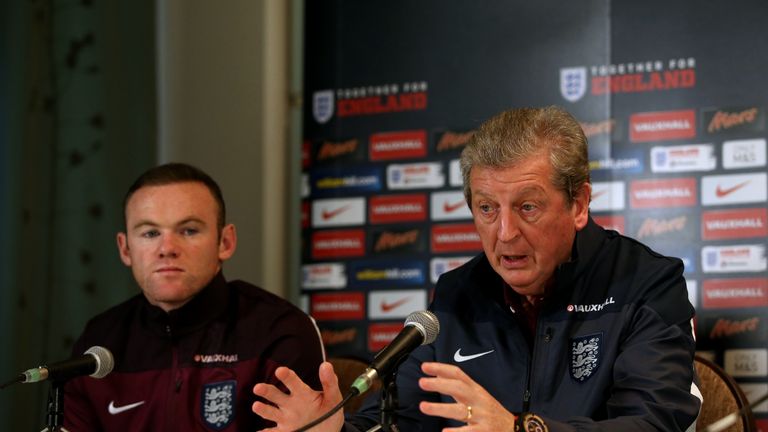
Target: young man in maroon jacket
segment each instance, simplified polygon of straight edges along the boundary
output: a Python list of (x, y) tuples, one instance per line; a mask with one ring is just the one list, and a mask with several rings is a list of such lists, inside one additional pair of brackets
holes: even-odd
[(225, 204), (219, 187), (207, 174), (192, 166), (174, 163), (155, 167), (142, 174), (129, 189), (124, 201), (125, 231), (117, 234), (117, 243), (121, 260), (130, 268), (142, 293), (91, 319), (73, 349), (77, 355), (93, 345), (104, 346), (113, 353), (116, 368), (103, 379), (80, 377), (67, 383), (65, 391), (65, 427), (71, 431), (137, 431), (141, 430), (188, 431), (254, 431), (271, 425), (249, 409), (254, 401), (251, 390), (256, 383), (277, 383), (273, 373), (278, 366), (287, 365), (318, 389), (317, 370), (324, 356), (317, 330), (310, 318), (286, 301), (260, 288), (241, 281), (227, 282), (222, 274), (222, 263), (234, 254), (237, 242), (235, 225), (225, 223)]

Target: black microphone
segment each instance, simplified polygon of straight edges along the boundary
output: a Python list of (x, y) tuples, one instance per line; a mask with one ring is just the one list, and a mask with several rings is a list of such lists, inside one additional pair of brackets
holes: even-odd
[(387, 376), (397, 368), (416, 347), (431, 343), (438, 337), (440, 329), (439, 322), (436, 316), (431, 311), (419, 311), (411, 313), (406, 319), (403, 330), (383, 349), (376, 354), (372, 363), (353, 383), (351, 387), (359, 394), (366, 392), (371, 386), (376, 378)]
[(95, 378), (102, 378), (109, 374), (113, 369), (114, 365), (114, 360), (111, 352), (106, 348), (99, 346), (93, 346), (86, 351), (83, 355), (74, 357), (70, 359), (35, 368), (29, 369), (20, 375), (18, 382), (27, 383), (32, 383), (45, 380), (62, 381), (75, 377), (85, 375), (89, 375)]

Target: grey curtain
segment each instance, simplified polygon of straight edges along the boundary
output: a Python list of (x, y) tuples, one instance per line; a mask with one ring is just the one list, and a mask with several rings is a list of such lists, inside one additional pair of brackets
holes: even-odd
[[(88, 318), (138, 292), (128, 270), (119, 261), (115, 244), (115, 232), (122, 228), (122, 197), (133, 178), (156, 161), (154, 1), (100, 2), (89, 0), (24, 1), (0, 1), (0, 20), (3, 30), (0, 51), (0, 220), (2, 227), (0, 257), (0, 381), (5, 381), (27, 368), (69, 357), (72, 344)], [(0, 392), (0, 430), (41, 430), (45, 424), (45, 405), (49, 383), (12, 386)]]

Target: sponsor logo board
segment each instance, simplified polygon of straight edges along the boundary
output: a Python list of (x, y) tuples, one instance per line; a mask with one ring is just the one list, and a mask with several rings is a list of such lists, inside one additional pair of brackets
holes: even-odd
[(371, 224), (381, 224), (401, 222), (409, 222), (426, 220), (427, 214), (426, 194), (403, 194), (401, 195), (391, 195), (373, 196), (370, 198), (369, 211), (369, 220)]
[(401, 323), (372, 323), (368, 329), (368, 349), (372, 352), (378, 352), (389, 344), (399, 333), (405, 325)]
[(703, 111), (702, 116), (702, 123), (705, 134), (710, 135), (715, 135), (763, 131), (765, 124), (765, 111), (763, 107), (749, 106), (743, 106), (741, 107), (730, 107)]
[(639, 224), (634, 231), (634, 237), (640, 240), (655, 238), (689, 238), (693, 237), (693, 231), (690, 227), (691, 223), (689, 215), (676, 215), (667, 217), (647, 217), (637, 220)]
[(302, 283), (301, 285), (303, 289), (338, 289), (346, 287), (347, 281), (345, 266), (343, 263), (319, 263), (317, 264), (308, 264), (302, 265)]
[(590, 205), (590, 210), (597, 212), (605, 211), (609, 212), (625, 210), (625, 183), (620, 181), (613, 182), (594, 182), (592, 185), (592, 193)]
[(463, 179), (460, 167), (460, 162), (457, 158), (449, 162), (449, 187), (463, 187)]
[(616, 231), (620, 233), (625, 233), (625, 217), (622, 215), (609, 215), (597, 216), (597, 215), (592, 217), (595, 222), (596, 223), (606, 229)]
[(729, 349), (724, 351), (724, 368), (727, 373), (734, 377), (764, 377), (768, 376), (768, 350), (764, 349)]
[(732, 279), (710, 279), (702, 281), (702, 289), (703, 293), (702, 302), (702, 306), (707, 309), (728, 308), (742, 308), (764, 306), (768, 306), (768, 279), (764, 278), (736, 278)]
[(459, 256), (457, 257), (444, 257), (432, 258), (430, 261), (430, 282), (434, 284), (436, 283), (442, 274), (459, 267), (473, 258), (472, 256)]
[(404, 112), (426, 110), (428, 102), (428, 83), (424, 81), (415, 81), (413, 82), (367, 85), (336, 90), (337, 97), (336, 106), (337, 116), (341, 118), (386, 114)]
[(614, 156), (591, 160), (589, 162), (590, 170), (592, 174), (600, 174), (604, 172), (609, 175), (622, 174), (635, 174), (643, 172), (644, 168), (644, 159), (641, 150), (634, 150), (630, 151), (619, 152)]
[(697, 333), (697, 349), (722, 349), (725, 342), (730, 347), (747, 348), (764, 343), (768, 337), (768, 323), (760, 314), (752, 313), (737, 313), (720, 310), (716, 315), (704, 314), (696, 320), (701, 329)]
[(377, 287), (399, 285), (420, 285), (425, 283), (426, 279), (426, 265), (420, 261), (409, 261), (372, 260), (368, 261), (356, 262), (350, 264), (350, 274), (353, 284), (362, 287)]
[(445, 177), (442, 171), (442, 164), (438, 162), (427, 162), (423, 163), (401, 164), (392, 164), (387, 167), (387, 185), (389, 189), (397, 190), (408, 189), (433, 188), (438, 188), (444, 186), (445, 182)]
[(415, 130), (413, 131), (385, 132), (370, 135), (369, 150), (369, 156), (370, 160), (375, 161), (416, 158), (421, 158), (427, 156), (427, 135), (425, 130)]
[(444, 191), (442, 192), (436, 192), (432, 193), (430, 202), (431, 206), (431, 219), (435, 221), (453, 220), (468, 219), (472, 219), (472, 215), (465, 199), (463, 191)]
[(723, 168), (728, 169), (737, 169), (761, 167), (766, 166), (766, 139), (748, 139), (744, 140), (738, 140), (724, 141), (722, 151)]
[(417, 311), (426, 309), (427, 303), (427, 291), (418, 289), (420, 290), (399, 290), (371, 291), (368, 295), (368, 315), (369, 319), (400, 319), (405, 318), (411, 313)]
[(714, 155), (714, 147), (710, 144), (693, 144), (695, 145), (672, 146), (656, 146), (651, 148), (651, 168), (652, 172), (665, 173), (699, 171), (710, 171), (716, 169), (716, 159)]
[(315, 259), (332, 259), (337, 258), (363, 256), (365, 253), (365, 232), (361, 229), (353, 229), (349, 230), (340, 230), (316, 231), (312, 233), (312, 257)]
[(764, 208), (747, 208), (735, 210), (707, 211), (702, 213), (702, 240), (715, 240), (739, 238), (762, 237), (768, 236), (768, 209)]
[(638, 113), (630, 115), (630, 142), (648, 142), (694, 138), (696, 135), (696, 114), (694, 110), (675, 111)]
[(375, 255), (386, 254), (395, 254), (419, 252), (424, 251), (426, 240), (423, 229), (419, 228), (389, 228), (373, 231), (371, 236), (372, 240), (372, 244), (370, 249)]
[(364, 192), (374, 192), (378, 191), (382, 188), (380, 172), (379, 168), (373, 167), (366, 167), (360, 168), (350, 167), (346, 167), (342, 173), (339, 169), (331, 168), (315, 169), (311, 174), (311, 184), (313, 195), (323, 196), (334, 195), (332, 196), (349, 195)]
[(356, 225), (361, 225), (365, 223), (366, 209), (365, 202), (365, 198), (344, 198), (320, 199), (312, 201), (312, 226), (317, 228)]
[(764, 271), (768, 268), (766, 265), (765, 244), (713, 246), (706, 246), (702, 248), (702, 270), (706, 273), (756, 272)]
[(748, 173), (746, 174), (734, 174), (728, 175), (706, 176), (702, 178), (701, 195), (702, 205), (708, 206), (719, 205), (766, 202), (768, 195), (768, 174), (764, 173)]
[(449, 130), (445, 131), (440, 131), (435, 134), (435, 153), (454, 152), (460, 152), (466, 145), (469, 140), (473, 135), (475, 131), (474, 130), (466, 131), (454, 131)]
[(310, 315), (319, 321), (326, 320), (352, 320), (363, 319), (365, 315), (365, 311), (364, 304), (365, 300), (363, 292), (345, 292), (341, 293), (320, 293), (311, 295)]
[(439, 253), (464, 252), (474, 252), (483, 250), (480, 238), (473, 224), (456, 224), (454, 225), (433, 225), (431, 235), (431, 246), (432, 252)]
[(630, 206), (633, 208), (655, 208), (695, 206), (697, 199), (696, 178), (675, 178), (673, 179), (661, 179), (635, 180), (630, 183)]
[(362, 160), (364, 152), (359, 140), (354, 138), (336, 141), (324, 140), (317, 142), (313, 145), (314, 151), (314, 161), (319, 164), (338, 163), (347, 163)]

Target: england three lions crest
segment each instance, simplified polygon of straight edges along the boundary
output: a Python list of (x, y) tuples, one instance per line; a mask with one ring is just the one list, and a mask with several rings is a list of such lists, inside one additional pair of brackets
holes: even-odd
[(570, 102), (575, 102), (581, 99), (585, 95), (587, 87), (587, 71), (585, 67), (573, 67), (569, 68), (560, 68), (560, 90), (563, 97)]
[(201, 392), (201, 413), (202, 419), (205, 425), (215, 430), (221, 430), (227, 427), (235, 419), (235, 414), (236, 380), (225, 381), (205, 384)]
[(313, 98), (312, 111), (314, 119), (320, 124), (324, 124), (330, 120), (334, 113), (334, 107), (335, 99), (333, 90), (324, 90), (322, 91), (317, 91), (313, 93)]
[(577, 381), (582, 382), (590, 378), (600, 365), (600, 361), (602, 338), (602, 333), (599, 333), (571, 339), (571, 355), (570, 372), (572, 377)]

